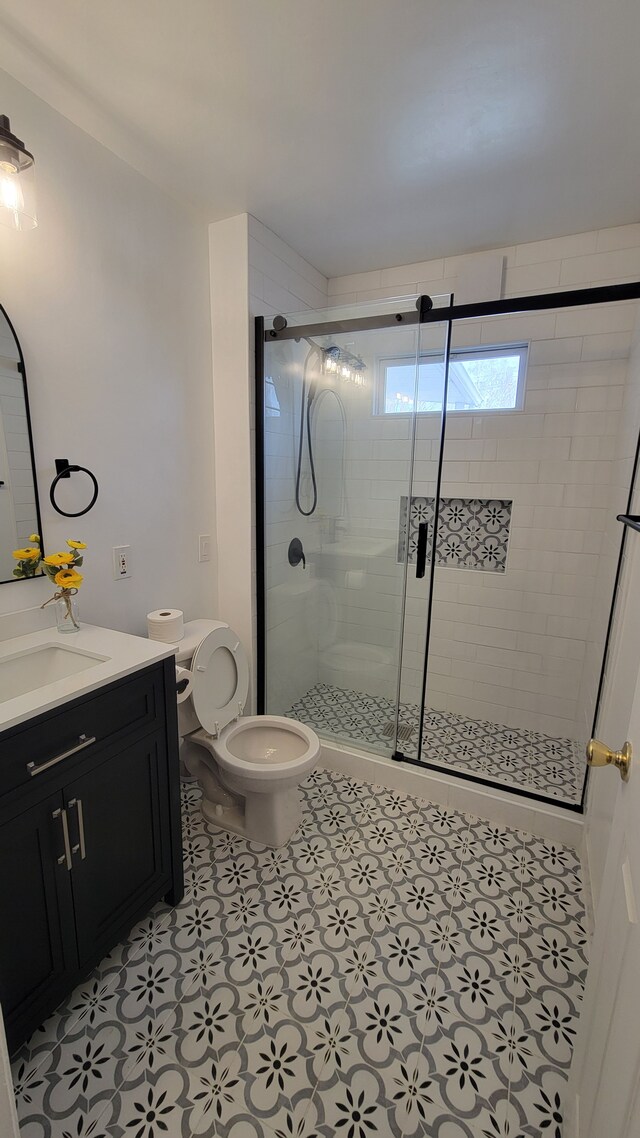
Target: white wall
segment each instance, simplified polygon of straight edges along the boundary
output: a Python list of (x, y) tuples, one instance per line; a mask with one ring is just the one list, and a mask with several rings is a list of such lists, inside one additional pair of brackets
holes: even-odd
[[(63, 547), (67, 536), (88, 542), (80, 601), (82, 619), (144, 634), (146, 612), (164, 604), (184, 609), (188, 619), (213, 613), (216, 563), (197, 563), (197, 534), (215, 532), (212, 432), (211, 353), (206, 225), (4, 73), (0, 73), (0, 99), (15, 131), (36, 155), (39, 228), (19, 234), (0, 226), (0, 296), (15, 325), (26, 360), (45, 541), (50, 552)], [(50, 506), (48, 492), (59, 456), (93, 469), (101, 488), (95, 509), (78, 520), (62, 519)], [(40, 604), (52, 591), (44, 581), (0, 585), (0, 612)], [(130, 544), (133, 576), (125, 581), (113, 581), (112, 546)], [(86, 488), (79, 482), (61, 488), (80, 504)]]
[[(254, 392), (254, 317), (326, 305), (326, 279), (255, 218), (243, 214), (209, 225), (216, 453), (216, 481), (219, 488), (217, 535), (219, 565), (218, 616), (233, 626), (255, 662), (256, 654), (254, 459), (255, 449)], [(286, 688), (294, 679), (296, 668), (310, 661), (292, 658), (289, 647), (296, 642), (302, 616), (288, 605), (287, 624), (270, 644), (275, 653), (273, 661)], [(290, 422), (280, 440), (271, 436), (266, 445), (275, 461), (293, 462), (293, 435)], [(285, 512), (289, 515), (293, 507), (291, 478)], [(268, 475), (275, 473), (268, 465)]]
[(252, 496), (249, 375), (251, 370), (247, 315), (248, 298), (247, 215), (238, 215), (209, 226), (211, 316), (213, 369), (216, 484), (218, 492), (216, 541), (219, 565), (216, 617), (229, 623), (236, 631), (247, 650), (252, 638), (252, 567)]
[[(317, 646), (309, 642), (307, 614), (310, 606), (308, 587), (312, 572), (310, 565), (305, 573), (302, 567), (293, 568), (288, 564), (287, 551), (290, 537), (299, 536), (307, 553), (316, 545), (317, 519), (305, 519), (296, 511), (294, 502), (295, 454), (297, 439), (300, 391), (300, 383), (285, 379), (281, 386), (281, 415), (265, 420), (265, 496), (268, 503), (265, 559), (268, 567), (267, 626), (269, 630), (267, 663), (268, 705), (270, 712), (285, 711), (317, 678)], [(327, 279), (256, 218), (249, 216), (249, 308), (251, 319), (250, 338), (253, 347), (253, 318), (326, 307), (327, 300)], [(255, 454), (254, 386), (251, 382), (252, 460)], [(288, 343), (302, 365), (307, 346)], [(253, 657), (255, 661), (257, 631), (254, 618), (253, 639)], [(286, 544), (281, 540), (285, 529), (288, 534)], [(255, 541), (252, 565), (255, 573)]]

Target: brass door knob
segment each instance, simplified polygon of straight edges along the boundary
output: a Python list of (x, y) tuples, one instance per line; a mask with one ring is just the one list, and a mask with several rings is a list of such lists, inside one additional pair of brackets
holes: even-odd
[(632, 745), (626, 741), (621, 751), (613, 751), (600, 741), (592, 738), (587, 745), (586, 750), (587, 761), (590, 766), (597, 767), (612, 765), (618, 769), (621, 777), (625, 782), (629, 780), (632, 754)]

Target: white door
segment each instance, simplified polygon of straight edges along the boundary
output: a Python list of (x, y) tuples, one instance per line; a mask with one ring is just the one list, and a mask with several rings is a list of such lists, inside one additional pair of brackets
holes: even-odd
[[(608, 849), (595, 917), (595, 931), (584, 1002), (568, 1090), (565, 1138), (640, 1138), (640, 774), (640, 639), (638, 635), (638, 613), (640, 609), (640, 533), (630, 532), (627, 539), (628, 562), (625, 568), (625, 586), (616, 617), (617, 641), (608, 676), (609, 702), (623, 721), (614, 726), (609, 715), (606, 732), (615, 731), (615, 737), (602, 740), (617, 750), (628, 739), (634, 748), (629, 782), (623, 783), (614, 767), (592, 770), (594, 807), (597, 811), (599, 792), (610, 799)], [(630, 697), (620, 700), (620, 693), (626, 688)]]

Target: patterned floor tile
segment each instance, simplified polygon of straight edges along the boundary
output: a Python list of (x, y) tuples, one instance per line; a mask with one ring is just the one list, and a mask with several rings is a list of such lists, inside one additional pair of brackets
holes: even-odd
[[(425, 761), (502, 785), (516, 787), (564, 804), (576, 804), (580, 802), (585, 772), (583, 746), (567, 738), (556, 739), (541, 733), (468, 718), (451, 712), (440, 712), (427, 709), (424, 717), (422, 757)], [(376, 751), (391, 752), (394, 737), (395, 705), (389, 698), (375, 697), (322, 683), (308, 690), (286, 713), (312, 727), (322, 735), (349, 742), (362, 743)], [(401, 704), (398, 722), (414, 728), (412, 738), (399, 747), (412, 758), (417, 758), (416, 742), (419, 724), (419, 710), (414, 705)]]
[(119, 1024), (111, 1022), (94, 1029), (87, 1029), (84, 1034), (56, 1045), (34, 1077), (29, 1078), (29, 1072), (18, 1072), (16, 1086), (16, 1103), (20, 1122), (32, 1115), (42, 1116), (51, 1122), (53, 1127), (60, 1130), (68, 1115), (72, 1113), (87, 1114), (93, 1111), (100, 1102), (108, 1101), (121, 1079), (125, 1060), (125, 1028)]
[(477, 1116), (495, 1098), (508, 1097), (508, 1083), (491, 1053), (486, 1028), (469, 1023), (456, 1023), (446, 1032), (442, 1032), (425, 1050), (431, 1061), (437, 1093), (433, 1097), (437, 1109), (438, 1098), (448, 1112), (455, 1118), (469, 1121), (472, 1128), (476, 1123)]
[[(188, 1138), (328, 1138), (341, 1133), (357, 1138), (533, 1138), (541, 1133), (560, 1138), (562, 1102), (587, 964), (579, 862), (573, 850), (320, 769), (304, 781), (304, 822), (286, 849), (274, 851), (216, 829), (201, 818), (197, 786), (183, 786), (186, 880), (185, 899), (174, 910), (160, 903), (15, 1056), (13, 1067), (22, 1138)], [(449, 713), (434, 713), (432, 727), (472, 732)], [(505, 728), (504, 747), (517, 744)]]
[(536, 1138), (543, 1133), (546, 1138), (563, 1138), (564, 1101), (566, 1088), (566, 1074), (559, 1071), (551, 1065), (542, 1067), (520, 1088), (511, 1095), (511, 1102), (519, 1116), (521, 1132), (527, 1138)]
[(314, 1096), (319, 1116), (319, 1131), (323, 1138), (342, 1133), (352, 1133), (355, 1138), (365, 1138), (372, 1134), (399, 1135), (399, 1131), (389, 1119), (389, 1101), (386, 1095), (384, 1072), (362, 1064), (336, 1074), (332, 1084), (323, 1088), (322, 1093)]

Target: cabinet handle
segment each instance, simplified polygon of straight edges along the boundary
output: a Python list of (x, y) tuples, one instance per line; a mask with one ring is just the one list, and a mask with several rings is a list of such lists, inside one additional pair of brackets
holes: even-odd
[(52, 817), (56, 820), (59, 816), (62, 822), (64, 849), (64, 853), (57, 860), (59, 864), (65, 864), (68, 871), (72, 870), (72, 861), (67, 814), (65, 809), (59, 808), (53, 812)]
[(83, 861), (86, 857), (86, 850), (84, 830), (83, 807), (81, 798), (74, 798), (68, 801), (69, 810), (75, 806), (77, 814), (78, 830), (78, 845), (74, 845), (72, 853), (80, 852), (80, 856)]
[(96, 736), (87, 737), (85, 734), (81, 734), (77, 745), (67, 750), (37, 766), (32, 762), (27, 763), (27, 770), (32, 777), (42, 772), (73, 755), (96, 742)]

